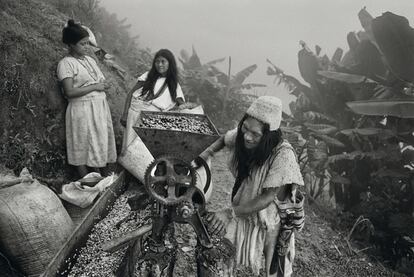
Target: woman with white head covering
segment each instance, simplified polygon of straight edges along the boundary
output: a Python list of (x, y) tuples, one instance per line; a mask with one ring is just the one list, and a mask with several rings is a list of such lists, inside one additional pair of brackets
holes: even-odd
[[(235, 244), (236, 250), (236, 263), (251, 267), (254, 273), (258, 274), (263, 262), (262, 257), (264, 253), (266, 276), (291, 276), (294, 251), (294, 236), (288, 236), (283, 245), (285, 254), (282, 263), (278, 263), (277, 267), (283, 267), (274, 274), (270, 274), (271, 261), (276, 250), (276, 242), (280, 233), (281, 220), (278, 210), (279, 200), (286, 200), (294, 198), (297, 185), (303, 186), (304, 184), (294, 149), (282, 136), (280, 125), (282, 118), (282, 103), (277, 97), (265, 96), (257, 99), (249, 108), (236, 129), (230, 131), (203, 153), (200, 157), (205, 158), (224, 147), (229, 148), (229, 168), (235, 178), (235, 182), (232, 192), (232, 208), (214, 213), (206, 218), (210, 221), (209, 228), (214, 233), (223, 234)], [(303, 217), (299, 224), (303, 226)]]

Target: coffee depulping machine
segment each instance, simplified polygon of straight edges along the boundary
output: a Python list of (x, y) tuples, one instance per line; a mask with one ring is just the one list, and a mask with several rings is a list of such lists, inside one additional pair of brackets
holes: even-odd
[[(206, 201), (204, 196), (210, 186), (211, 174), (208, 164), (199, 156), (204, 150), (218, 139), (219, 135), (215, 127), (206, 115), (198, 114), (151, 112), (142, 110), (139, 122), (134, 129), (154, 158), (146, 170), (144, 184), (147, 192), (152, 200), (152, 224), (137, 229), (133, 234), (129, 234), (124, 237), (105, 246), (104, 250), (118, 249), (120, 245), (139, 237), (150, 231), (149, 235), (141, 248), (142, 255), (141, 260), (152, 260), (158, 263), (166, 249), (164, 242), (166, 231), (173, 222), (192, 225), (200, 245), (205, 248), (209, 248), (213, 246), (210, 236), (202, 220), (202, 216), (206, 213), (205, 207)], [(205, 171), (204, 184), (199, 185), (201, 180), (197, 180), (196, 168), (202, 166)]]

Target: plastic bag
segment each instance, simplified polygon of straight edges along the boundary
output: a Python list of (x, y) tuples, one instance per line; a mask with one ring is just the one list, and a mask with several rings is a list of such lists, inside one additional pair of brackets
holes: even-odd
[[(115, 176), (113, 173), (112, 175), (107, 177), (103, 179), (93, 187), (87, 186), (82, 185), (79, 181), (72, 182), (63, 186), (62, 188), (62, 192), (59, 197), (70, 203), (80, 207), (85, 208), (92, 204), (96, 197), (101, 193), (109, 186), (114, 182)], [(88, 174), (83, 178), (96, 177), (102, 177), (99, 173), (93, 172)]]

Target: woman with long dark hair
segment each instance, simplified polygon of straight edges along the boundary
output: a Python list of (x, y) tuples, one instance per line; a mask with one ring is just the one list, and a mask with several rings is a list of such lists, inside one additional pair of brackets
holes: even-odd
[(161, 49), (155, 54), (151, 69), (140, 76), (134, 86), (128, 94), (125, 103), (123, 115), (120, 123), (126, 127), (124, 135), (122, 152), (137, 136), (132, 128), (135, 124), (142, 110), (153, 111), (168, 111), (184, 103), (185, 99), (178, 78), (178, 72), (175, 58), (172, 52), (167, 49)]
[[(232, 190), (231, 199), (232, 207), (228, 209), (211, 214), (207, 217), (210, 231), (217, 234), (224, 234), (236, 245), (236, 263), (251, 267), (257, 275), (262, 265), (262, 257), (264, 253), (266, 276), (275, 276), (270, 273), (270, 268), (280, 230), (281, 223), (277, 203), (281, 200), (293, 199), (296, 192), (296, 186), (304, 184), (294, 150), (288, 142), (283, 139), (280, 127), (282, 115), (282, 102), (276, 97), (265, 96), (257, 99), (249, 108), (236, 129), (229, 132), (200, 155), (203, 158), (207, 158), (211, 155), (225, 146), (230, 150), (229, 163), (229, 168), (235, 178), (235, 183)], [(289, 236), (289, 240), (284, 243), (285, 250), (290, 250), (288, 259), (284, 259), (283, 270), (279, 270), (279, 276), (289, 276), (291, 272), (291, 263), (294, 252), (294, 239)]]

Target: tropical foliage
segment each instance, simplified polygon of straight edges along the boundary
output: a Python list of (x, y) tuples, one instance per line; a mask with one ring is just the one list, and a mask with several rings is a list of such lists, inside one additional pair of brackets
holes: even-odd
[(132, 70), (140, 72), (145, 71), (151, 63), (152, 57), (149, 49), (139, 47), (138, 42), (138, 36), (132, 36), (129, 31), (131, 25), (127, 23), (127, 18), (119, 19), (115, 13), (111, 13), (101, 6), (98, 0), (77, 0), (73, 1), (65, 0), (46, 0), (61, 12), (70, 16), (77, 21), (93, 30), (98, 42), (99, 46), (109, 53), (114, 54), (120, 59), (122, 63)]
[(224, 131), (235, 126), (236, 122), (247, 109), (252, 100), (256, 97), (245, 92), (251, 89), (258, 87), (263, 87), (266, 85), (254, 83), (245, 83), (246, 79), (257, 69), (257, 65), (251, 65), (245, 68), (234, 75), (231, 74), (231, 57), (229, 57), (228, 73), (227, 74), (219, 70), (216, 65), (225, 61), (227, 58), (221, 58), (202, 64), (202, 63), (196, 51), (193, 46), (191, 56), (184, 50), (181, 51), (179, 59), (182, 65), (183, 69), (182, 73), (184, 89), (188, 96), (190, 101), (202, 104), (206, 112), (211, 118), (220, 131)]
[[(376, 231), (371, 238), (378, 242), (385, 250), (394, 254), (395, 262), (408, 255), (414, 256), (412, 246), (403, 237), (414, 237), (414, 221), (410, 213), (414, 211), (414, 182), (413, 175), (406, 165), (413, 161), (407, 159), (401, 146), (414, 144), (413, 135), (413, 122), (414, 99), (412, 95), (413, 84), (398, 78), (389, 68), (387, 59), (376, 47), (375, 36), (364, 36), (360, 32), (359, 36), (360, 44), (369, 45), (378, 56), (371, 57), (371, 62), (364, 60), (364, 56), (354, 52), (355, 48), (350, 43), (350, 50), (343, 58), (337, 55), (343, 51), (338, 50), (332, 59), (319, 55), (321, 49), (317, 47), (315, 55), (303, 41), (298, 56), (298, 64), (301, 75), (307, 84), (288, 74), (269, 61), (268, 75), (273, 76), (277, 82), (286, 86), (296, 100), (289, 105), (292, 115), (286, 119), (289, 140), (297, 141), (303, 138), (303, 142), (299, 144), (295, 143), (304, 175), (307, 181), (307, 191), (311, 199), (318, 199), (328, 187), (330, 194), (335, 196), (338, 205), (348, 211), (352, 211), (356, 216), (363, 215), (374, 224)], [(352, 63), (348, 62), (352, 55)]]

